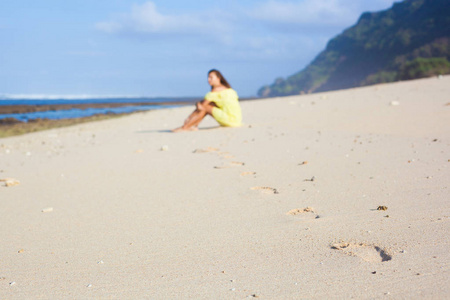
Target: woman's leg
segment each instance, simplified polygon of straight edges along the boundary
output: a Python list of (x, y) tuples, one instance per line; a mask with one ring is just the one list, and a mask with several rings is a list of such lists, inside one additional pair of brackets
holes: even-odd
[(192, 130), (196, 130), (198, 125), (203, 119), (207, 114), (212, 114), (212, 108), (214, 107), (213, 103), (205, 100), (202, 101), (197, 103), (196, 104), (197, 107), (185, 121), (183, 126), (179, 128), (173, 130), (173, 132), (185, 131)]
[(197, 109), (193, 111), (184, 122), (183, 125), (184, 126), (185, 126), (189, 127), (193, 120), (196, 120), (201, 112), (201, 111)]
[(197, 127), (199, 123), (203, 120), (206, 115), (206, 111), (197, 109), (186, 119), (182, 128), (185, 130), (196, 130)]
[(184, 122), (183, 126), (172, 130), (172, 132), (177, 132), (191, 130), (196, 130), (191, 128), (193, 122), (198, 120), (199, 118), (201, 122), (201, 120), (202, 118), (200, 114), (201, 112), (197, 109), (193, 111)]

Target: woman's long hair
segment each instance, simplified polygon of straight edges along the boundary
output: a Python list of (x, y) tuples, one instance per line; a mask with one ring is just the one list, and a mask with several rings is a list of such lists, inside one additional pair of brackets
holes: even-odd
[(230, 84), (227, 81), (224, 77), (218, 70), (214, 69), (213, 69), (209, 71), (208, 74), (209, 76), (209, 74), (214, 72), (219, 79), (220, 79), (220, 83), (224, 86), (228, 88), (231, 88)]

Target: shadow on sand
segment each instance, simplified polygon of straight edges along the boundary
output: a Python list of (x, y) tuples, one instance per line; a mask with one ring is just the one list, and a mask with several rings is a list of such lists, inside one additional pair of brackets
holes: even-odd
[[(146, 130), (136, 131), (135, 133), (141, 134), (156, 133), (175, 133), (171, 131), (173, 130), (167, 129), (163, 129), (165, 130)], [(187, 132), (191, 132), (202, 131), (213, 130), (222, 129), (226, 127), (218, 126), (212, 126), (210, 127), (203, 127), (193, 131), (184, 131)]]

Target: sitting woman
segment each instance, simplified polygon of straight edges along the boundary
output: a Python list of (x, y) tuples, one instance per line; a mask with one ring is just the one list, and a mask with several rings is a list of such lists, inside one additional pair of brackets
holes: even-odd
[(194, 130), (198, 130), (198, 125), (206, 115), (210, 115), (222, 126), (233, 127), (237, 127), (241, 125), (242, 116), (237, 94), (218, 70), (213, 69), (208, 72), (208, 82), (211, 87), (211, 91), (206, 94), (204, 99), (196, 104), (196, 108), (185, 121), (183, 126), (172, 131), (174, 132)]

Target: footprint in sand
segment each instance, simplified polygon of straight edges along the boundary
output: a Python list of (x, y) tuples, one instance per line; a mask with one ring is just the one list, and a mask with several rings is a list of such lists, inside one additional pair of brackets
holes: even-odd
[(244, 176), (255, 175), (256, 175), (256, 172), (242, 172), (240, 175), (244, 177)]
[(305, 213), (312, 213), (314, 214), (315, 212), (313, 208), (311, 207), (307, 207), (303, 209), (293, 209), (286, 213), (288, 215), (297, 215)]
[(279, 194), (278, 190), (274, 188), (268, 187), (263, 187), (257, 186), (259, 187), (252, 187), (251, 190), (259, 190), (265, 193), (272, 194)]
[(223, 158), (228, 159), (234, 158), (235, 157), (227, 152), (221, 152), (217, 154)]
[[(234, 156), (227, 152), (218, 152), (220, 149), (212, 147), (208, 147), (204, 149), (196, 149), (192, 152), (197, 154), (200, 153), (209, 153), (214, 152), (219, 156), (226, 159), (230, 159), (234, 158)], [(233, 167), (234, 166), (240, 166), (245, 164), (241, 162), (231, 162), (230, 164), (222, 166), (215, 166), (214, 168), (220, 169)]]
[(368, 262), (384, 262), (392, 260), (392, 255), (388, 253), (388, 250), (379, 246), (373, 244), (357, 243), (353, 243), (342, 242), (331, 245), (331, 248), (337, 250), (341, 251), (346, 255), (358, 257)]
[(242, 166), (246, 164), (242, 162), (232, 162), (226, 165), (220, 166), (214, 166), (215, 169), (222, 169), (229, 168), (237, 166)]
[(204, 149), (197, 149), (192, 152), (194, 153), (206, 153), (219, 151), (219, 149), (218, 148), (208, 147)]
[(19, 185), (20, 183), (20, 181), (16, 179), (12, 178), (7, 178), (3, 179), (0, 179), (0, 182), (4, 182), (4, 186), (6, 187), (10, 187)]

